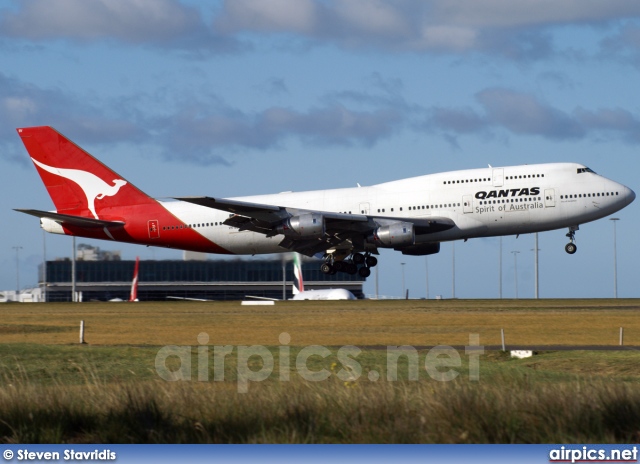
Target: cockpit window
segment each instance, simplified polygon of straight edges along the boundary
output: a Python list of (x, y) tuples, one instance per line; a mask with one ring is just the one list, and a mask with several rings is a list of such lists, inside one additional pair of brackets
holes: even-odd
[(577, 171), (578, 174), (587, 172), (596, 174), (594, 173), (596, 172), (587, 167), (583, 168), (578, 168)]

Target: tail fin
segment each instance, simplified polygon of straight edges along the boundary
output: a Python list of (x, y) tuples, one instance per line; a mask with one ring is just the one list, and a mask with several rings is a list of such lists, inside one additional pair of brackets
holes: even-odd
[(58, 212), (64, 214), (102, 219), (108, 219), (100, 217), (102, 211), (119, 206), (146, 204), (154, 201), (152, 199), (92, 156), (51, 127), (42, 126), (40, 127), (21, 128), (17, 130)]
[(296, 295), (304, 291), (304, 285), (301, 266), (300, 254), (294, 252), (294, 257), (293, 261), (294, 267), (293, 292), (292, 290), (293, 295)]
[(132, 282), (130, 296), (129, 300), (130, 302), (134, 302), (138, 301), (137, 290), (138, 292), (138, 284), (139, 262), (139, 257), (136, 257), (136, 261), (134, 270), (134, 274)]

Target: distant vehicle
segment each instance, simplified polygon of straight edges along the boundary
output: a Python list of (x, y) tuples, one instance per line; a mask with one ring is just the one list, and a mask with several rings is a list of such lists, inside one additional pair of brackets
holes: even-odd
[(320, 270), (330, 275), (339, 271), (369, 277), (380, 248), (391, 248), (407, 255), (427, 255), (440, 252), (440, 242), (474, 238), (520, 234), (568, 228), (566, 253), (576, 253), (575, 234), (579, 225), (605, 217), (629, 205), (635, 198), (635, 193), (628, 187), (599, 175), (584, 165), (571, 163), (540, 164), (466, 170), (427, 175), (364, 187), (285, 193), (228, 199), (204, 196), (177, 198), (173, 201), (154, 200), (52, 128), (44, 126), (17, 129), (19, 134), (55, 205), (56, 211), (25, 209), (17, 210), (40, 218), (41, 228), (52, 233), (218, 254), (254, 254), (296, 252), (309, 256), (322, 253), (325, 258)]

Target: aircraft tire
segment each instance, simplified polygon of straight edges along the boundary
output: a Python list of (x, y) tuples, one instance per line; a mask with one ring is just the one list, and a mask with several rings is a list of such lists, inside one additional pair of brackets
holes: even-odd
[(320, 269), (322, 273), (331, 275), (333, 270), (334, 272), (335, 270), (331, 264), (327, 263), (323, 263), (320, 268)]
[(577, 250), (577, 246), (573, 243), (568, 243), (565, 247), (565, 251), (569, 254), (574, 254)]
[(367, 267), (361, 267), (360, 269), (359, 267), (358, 273), (361, 277), (366, 278), (370, 276), (371, 272), (371, 270)]
[(377, 258), (373, 256), (367, 256), (365, 260), (366, 266), (370, 268), (376, 266), (378, 262)]

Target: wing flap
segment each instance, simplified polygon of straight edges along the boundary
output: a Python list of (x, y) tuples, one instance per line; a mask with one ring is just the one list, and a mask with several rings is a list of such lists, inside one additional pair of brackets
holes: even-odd
[(183, 201), (210, 208), (226, 211), (233, 214), (254, 218), (270, 224), (274, 224), (279, 222), (289, 216), (285, 208), (277, 206), (240, 201), (209, 197), (176, 197), (175, 200)]

